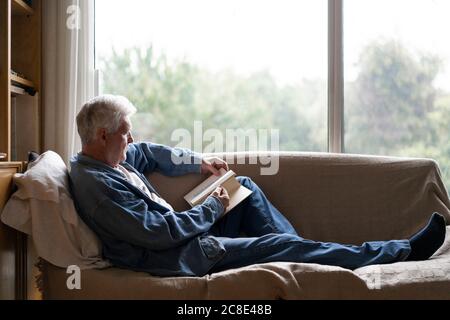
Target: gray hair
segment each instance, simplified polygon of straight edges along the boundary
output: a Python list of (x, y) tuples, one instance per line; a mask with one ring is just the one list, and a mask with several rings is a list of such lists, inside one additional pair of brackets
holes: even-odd
[(107, 133), (116, 133), (120, 126), (123, 118), (133, 115), (136, 111), (136, 109), (133, 105), (126, 97), (111, 95), (102, 95), (92, 99), (86, 103), (84, 105), (76, 118), (78, 130), (81, 140), (83, 146), (89, 144), (94, 140), (97, 131), (100, 127), (106, 129)]

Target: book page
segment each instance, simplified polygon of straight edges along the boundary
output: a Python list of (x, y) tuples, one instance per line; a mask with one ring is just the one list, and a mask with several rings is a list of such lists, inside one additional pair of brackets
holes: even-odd
[(222, 186), (226, 189), (229, 195), (230, 201), (225, 211), (225, 213), (229, 212), (231, 210), (246, 198), (252, 193), (252, 191), (245, 187), (241, 185), (234, 176), (228, 179)]
[(202, 203), (218, 186), (224, 187), (228, 193), (230, 200), (229, 206), (226, 209), (225, 214), (232, 209), (250, 195), (253, 192), (239, 183), (235, 176), (236, 174), (232, 171), (227, 171), (221, 168), (221, 176), (219, 177), (213, 175), (204, 181), (190, 192), (184, 197), (187, 202), (193, 207), (194, 206)]
[(221, 169), (220, 172), (221, 176), (212, 175), (195, 188), (184, 197), (187, 202), (194, 206), (200, 203), (208, 196), (219, 186), (223, 184), (227, 179), (235, 175), (235, 173), (231, 170), (227, 172), (225, 169)]

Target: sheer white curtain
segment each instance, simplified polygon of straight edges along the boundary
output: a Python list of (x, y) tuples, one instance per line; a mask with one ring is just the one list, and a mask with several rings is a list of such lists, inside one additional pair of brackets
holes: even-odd
[(52, 150), (58, 153), (67, 163), (71, 156), (81, 150), (81, 144), (77, 132), (75, 118), (82, 105), (89, 99), (94, 96), (94, 0), (45, 0), (43, 4), (43, 72), (44, 94), (43, 98), (44, 106), (44, 150)]

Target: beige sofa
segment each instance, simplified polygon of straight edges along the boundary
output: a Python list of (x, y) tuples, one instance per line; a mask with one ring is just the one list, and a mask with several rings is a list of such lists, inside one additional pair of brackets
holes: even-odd
[[(279, 173), (273, 176), (264, 176), (260, 174), (261, 165), (248, 163), (259, 163), (258, 154), (236, 154), (233, 161), (245, 164), (232, 164), (231, 168), (239, 174), (249, 176), (264, 190), (268, 197), (287, 217), (302, 237), (315, 240), (359, 244), (365, 241), (407, 238), (422, 227), (433, 212), (441, 212), (450, 223), (450, 202), (436, 162), (426, 159), (412, 159), (312, 153), (281, 153), (279, 160)], [(289, 263), (272, 263), (256, 265), (231, 270), (198, 278), (158, 278), (148, 274), (113, 268), (98, 270), (86, 270), (81, 272), (81, 290), (69, 290), (66, 285), (68, 275), (65, 269), (55, 267), (47, 263), (42, 266), (43, 274), (41, 285), (45, 299), (450, 299), (450, 226), (445, 244), (430, 260), (419, 262), (404, 262), (387, 265), (368, 266), (353, 271), (324, 265)], [(173, 178), (169, 178), (154, 174), (148, 177), (163, 196), (177, 209), (187, 208), (182, 196), (203, 178), (195, 175)]]

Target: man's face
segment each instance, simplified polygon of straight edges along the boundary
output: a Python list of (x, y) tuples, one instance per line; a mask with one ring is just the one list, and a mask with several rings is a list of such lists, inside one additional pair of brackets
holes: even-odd
[(115, 167), (120, 163), (126, 160), (126, 155), (128, 144), (134, 142), (131, 132), (131, 123), (128, 117), (125, 117), (122, 121), (117, 132), (106, 135), (106, 157), (109, 164)]

